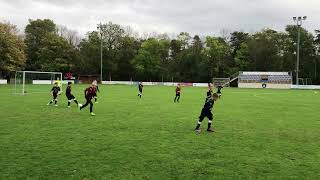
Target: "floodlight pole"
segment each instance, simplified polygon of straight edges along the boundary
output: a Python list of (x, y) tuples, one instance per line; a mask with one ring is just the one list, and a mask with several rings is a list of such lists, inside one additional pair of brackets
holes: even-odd
[(307, 16), (302, 16), (304, 17), (298, 16), (300, 17), (293, 17), (293, 20), (296, 24), (298, 28), (298, 32), (297, 47), (297, 54), (296, 71), (296, 85), (299, 85), (299, 71), (300, 55), (300, 34), (301, 28), (303, 21), (307, 19)]
[(101, 69), (100, 74), (101, 72), (100, 77), (101, 75), (100, 80), (102, 84), (103, 78), (103, 65), (102, 61), (103, 57), (103, 44), (102, 40), (103, 41), (102, 26), (101, 21), (100, 23), (97, 27), (98, 31), (99, 29), (100, 37), (100, 61)]

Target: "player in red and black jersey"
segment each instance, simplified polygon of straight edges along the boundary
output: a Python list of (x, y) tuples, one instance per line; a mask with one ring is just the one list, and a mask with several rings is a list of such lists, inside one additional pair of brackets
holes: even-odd
[(68, 85), (66, 89), (66, 96), (68, 100), (68, 108), (70, 108), (70, 103), (71, 105), (72, 99), (78, 106), (79, 104), (75, 97), (71, 92), (71, 86), (72, 82), (68, 82)]
[(57, 104), (58, 98), (57, 100), (58, 95), (62, 94), (61, 93), (61, 90), (57, 82), (55, 82), (54, 85), (55, 86), (51, 89), (50, 94), (52, 94), (53, 98), (47, 105), (51, 105), (54, 101), (55, 102), (55, 106), (59, 106)]
[(139, 82), (138, 87), (139, 91), (138, 95), (141, 99), (142, 96), (143, 86), (142, 82)]
[(93, 117), (95, 114), (93, 112), (93, 105), (92, 101), (91, 101), (94, 96), (96, 93), (96, 85), (97, 85), (94, 81), (91, 86), (85, 89), (84, 94), (85, 92), (86, 103), (84, 105), (80, 106), (80, 110), (81, 110), (90, 104), (90, 113)]
[(96, 84), (95, 90), (95, 94), (93, 96), (94, 100), (95, 98), (95, 103), (98, 103), (97, 98), (97, 92), (101, 93), (100, 92), (100, 91), (96, 80), (95, 80), (92, 82)]
[(176, 96), (175, 97), (174, 102), (179, 102), (180, 98), (181, 90), (180, 84), (178, 84), (175, 91), (176, 92)]

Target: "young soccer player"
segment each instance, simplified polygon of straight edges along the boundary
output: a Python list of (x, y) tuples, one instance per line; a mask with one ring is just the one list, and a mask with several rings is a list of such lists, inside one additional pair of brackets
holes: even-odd
[(175, 91), (176, 91), (176, 95), (174, 101), (175, 102), (179, 102), (180, 98), (181, 89), (180, 84), (178, 84)]
[(96, 85), (95, 89), (95, 93), (93, 97), (95, 99), (95, 103), (98, 103), (97, 98), (97, 92), (99, 92), (100, 94), (100, 92), (97, 81), (95, 79), (94, 82)]
[(96, 89), (95, 88), (97, 84), (94, 81), (91, 86), (87, 88), (86, 88), (84, 92), (85, 92), (86, 104), (85, 104), (81, 106), (80, 105), (80, 110), (81, 110), (90, 104), (90, 114), (93, 116), (95, 116), (95, 113), (93, 113), (93, 105), (92, 101), (91, 101), (93, 97), (96, 92), (95, 91)]
[(59, 106), (57, 104), (58, 98), (57, 100), (58, 95), (62, 94), (61, 93), (61, 90), (57, 82), (55, 82), (53, 87), (50, 92), (51, 95), (52, 93), (53, 99), (46, 105), (50, 105), (54, 102), (55, 102), (55, 106)]
[(199, 120), (195, 129), (196, 132), (199, 133), (201, 132), (200, 126), (205, 117), (206, 117), (210, 120), (208, 120), (208, 125), (207, 132), (214, 132), (214, 131), (211, 127), (213, 118), (212, 109), (215, 101), (219, 98), (217, 93), (215, 93), (209, 98), (207, 98), (203, 108), (201, 112), (201, 115), (199, 116)]
[(143, 86), (142, 82), (139, 82), (138, 87), (139, 91), (138, 95), (141, 99), (142, 96)]
[(68, 82), (68, 85), (66, 89), (66, 96), (68, 100), (68, 108), (70, 108), (70, 103), (71, 105), (72, 99), (79, 107), (80, 105), (74, 96), (71, 92), (71, 86), (72, 82)]

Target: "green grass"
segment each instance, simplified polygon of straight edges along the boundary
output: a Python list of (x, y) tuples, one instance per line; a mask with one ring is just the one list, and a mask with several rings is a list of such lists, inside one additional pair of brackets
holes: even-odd
[[(0, 179), (162, 179), (320, 179), (320, 94), (313, 91), (293, 90), (263, 90), (223, 89), (223, 97), (215, 104), (214, 111), (215, 116), (214, 121), (215, 133), (209, 134), (204, 131), (198, 135), (193, 131), (205, 98), (206, 88), (183, 88), (180, 104), (173, 104), (174, 92), (174, 87), (145, 87), (143, 98), (138, 100), (136, 87), (126, 86), (100, 86), (101, 94), (99, 94), (99, 104), (94, 105), (95, 118), (90, 116), (88, 108), (79, 113), (75, 105), (70, 109), (66, 108), (66, 99), (64, 95), (60, 96), (59, 107), (45, 106), (50, 99), (48, 93), (26, 95), (28, 96), (11, 95), (12, 87), (8, 86), (0, 86)], [(73, 89), (75, 96), (84, 104), (83, 90), (86, 86), (74, 85)], [(41, 86), (43, 91), (50, 90), (49, 86)], [(202, 125), (203, 131), (207, 125), (207, 118)]]

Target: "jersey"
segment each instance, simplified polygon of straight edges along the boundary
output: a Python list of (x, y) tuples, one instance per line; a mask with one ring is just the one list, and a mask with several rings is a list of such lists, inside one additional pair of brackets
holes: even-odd
[(176, 94), (180, 94), (181, 90), (180, 86), (179, 88), (178, 86), (176, 89)]
[(85, 97), (88, 99), (92, 99), (92, 98), (96, 93), (96, 89), (92, 87), (89, 87), (85, 89)]
[(210, 98), (212, 96), (213, 92), (210, 88), (207, 93), (207, 98)]
[(71, 96), (72, 95), (71, 92), (71, 86), (68, 86), (66, 89), (66, 96)]
[(206, 101), (204, 105), (203, 110), (207, 111), (211, 111), (213, 107), (214, 103), (214, 100), (210, 99), (206, 99)]
[(60, 88), (61, 86), (61, 81), (60, 80), (56, 80), (55, 83), (57, 83)]
[(59, 93), (61, 89), (59, 88), (61, 87), (55, 86), (51, 89), (51, 90), (54, 95), (55, 93), (55, 95)]
[(141, 85), (140, 83), (138, 87), (140, 92), (142, 91), (143, 87), (142, 83)]

